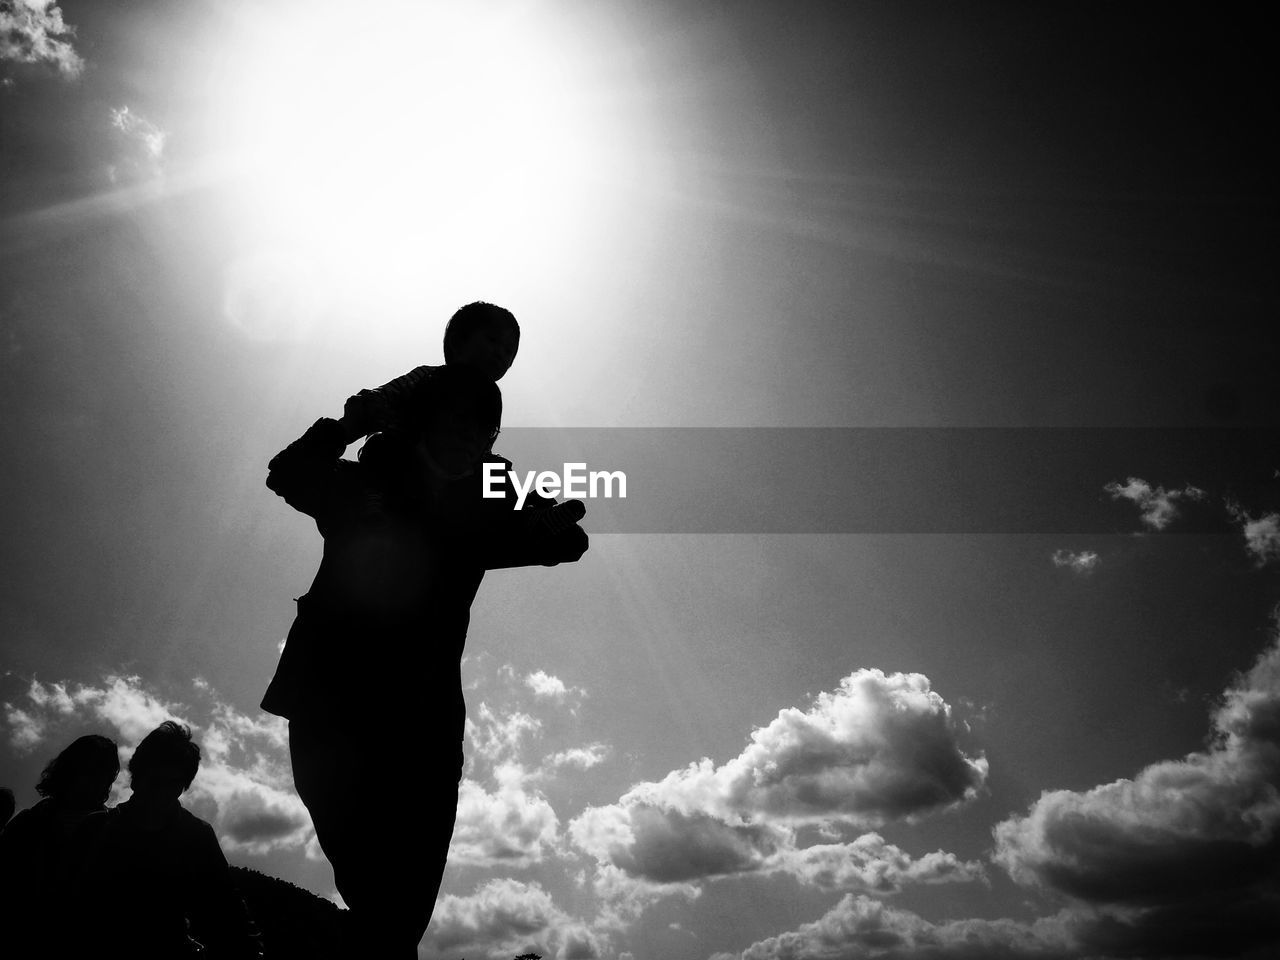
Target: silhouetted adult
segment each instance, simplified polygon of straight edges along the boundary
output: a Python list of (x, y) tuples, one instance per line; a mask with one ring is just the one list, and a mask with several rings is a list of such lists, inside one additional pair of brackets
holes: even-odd
[(198, 955), (210, 958), (258, 958), (259, 946), (212, 826), (180, 806), (179, 798), (195, 778), (201, 755), (187, 727), (167, 720), (141, 740), (129, 763), (132, 797), (111, 810), (94, 816), (85, 830), (93, 836), (79, 883), (79, 907), (88, 920), (88, 939), (81, 946), (83, 956), (162, 960)]
[(86, 820), (97, 811), (103, 811), (111, 786), (119, 772), (119, 758), (116, 743), (103, 735), (85, 735), (72, 742), (45, 767), (35, 790), (43, 799), (12, 818), (0, 832), (0, 904), (6, 917), (3, 940), (14, 956), (60, 955), (64, 951), (68, 908), (83, 849), (81, 831)]
[(443, 367), (419, 385), (401, 427), (372, 436), (360, 451), (358, 463), (341, 459), (347, 440), (338, 421), (323, 418), (270, 462), (267, 486), (315, 520), (324, 540), (324, 554), (310, 590), (302, 597), (274, 678), (262, 700), (264, 710), (289, 718), (290, 751), (296, 787), (313, 818), (320, 845), (334, 868), (336, 886), (350, 909), (349, 955), (410, 958), (427, 927), (442, 876), (455, 817), (465, 714), (459, 667), (473, 598), (487, 568), (577, 560), (587, 548), (587, 537), (576, 524), (560, 534), (512, 509), (509, 501), (481, 498), (478, 462), (498, 433), (502, 398), (496, 385), (466, 368)]

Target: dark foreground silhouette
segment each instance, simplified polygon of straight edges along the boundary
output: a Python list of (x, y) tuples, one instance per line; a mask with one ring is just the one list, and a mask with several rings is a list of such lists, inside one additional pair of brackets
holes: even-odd
[[(267, 486), (315, 521), (325, 543), (320, 567), (299, 608), (261, 707), (289, 720), (289, 745), (295, 785), (311, 815), (321, 847), (334, 870), (336, 886), (351, 910), (349, 956), (415, 957), (439, 890), (456, 811), (465, 711), (459, 670), (472, 602), (487, 569), (576, 561), (587, 548), (587, 536), (573, 521), (583, 515), (580, 503), (515, 511), (510, 499), (482, 498), (480, 463), (489, 453), (501, 420), (501, 394), (494, 383), (469, 366), (437, 367), (410, 387), (397, 421), (365, 442), (357, 461), (342, 460), (349, 433), (343, 422), (322, 418), (270, 462)], [(547, 523), (549, 516), (567, 516), (567, 524)]]
[(116, 743), (103, 735), (86, 735), (75, 740), (46, 765), (35, 789), (42, 799), (32, 807), (17, 814), (0, 831), (0, 906), (3, 910), (6, 955), (17, 956), (59, 955), (67, 946), (67, 916), (76, 912), (68, 909), (83, 860), (85, 824), (102, 812), (111, 787), (120, 769)]
[[(83, 828), (84, 860), (74, 897), (84, 922), (77, 954), (85, 956), (157, 960), (194, 956), (248, 960), (261, 956), (260, 944), (212, 827), (178, 803), (197, 773), (201, 754), (187, 727), (167, 720), (141, 740), (129, 764), (133, 794), (130, 799), (105, 812), (92, 815)], [(123, 919), (124, 936), (103, 936)]]

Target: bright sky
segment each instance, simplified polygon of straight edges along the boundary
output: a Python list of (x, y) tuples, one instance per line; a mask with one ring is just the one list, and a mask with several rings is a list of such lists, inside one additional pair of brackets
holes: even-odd
[[(0, 781), (29, 806), (41, 766), (79, 733), (106, 732), (127, 750), (166, 715), (192, 724), (206, 757), (187, 804), (215, 825), (229, 858), (331, 897), (336, 891), (289, 773), (284, 725), (256, 708), (322, 546), (313, 525), (264, 488), (267, 459), (355, 391), (439, 359), (444, 320), (470, 299), (509, 305), (524, 329), (519, 358), (502, 383), (507, 427), (1130, 428), (1106, 458), (1083, 451), (1078, 489), (1042, 488), (1026, 449), (1010, 448), (984, 474), (951, 459), (936, 468), (943, 504), (927, 503), (930, 477), (897, 475), (928, 515), (962, 514), (966, 483), (984, 504), (1064, 498), (1098, 521), (1073, 530), (764, 534), (748, 525), (711, 534), (599, 533), (580, 564), (488, 575), (474, 606), (467, 653), (468, 759), (449, 869), (422, 958), (661, 960), (1269, 955), (1280, 937), (1280, 802), (1278, 586), (1280, 499), (1271, 455), (1212, 463), (1151, 428), (1274, 429), (1278, 396), (1270, 125), (1276, 85), (1261, 24), (993, 5), (663, 2), (363, 3), (218, 2), (109, 4), (0, 0), (0, 498)], [(770, 487), (750, 465), (704, 471), (717, 504), (754, 505)], [(830, 497), (868, 495), (854, 450), (796, 466), (826, 473)], [(377, 723), (378, 690), (351, 701), (352, 724)], [(387, 843), (412, 808), (388, 796)]]

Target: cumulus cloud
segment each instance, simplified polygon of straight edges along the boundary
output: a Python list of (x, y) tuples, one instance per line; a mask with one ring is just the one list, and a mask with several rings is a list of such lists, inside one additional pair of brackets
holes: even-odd
[(843, 679), (836, 693), (822, 693), (808, 711), (785, 709), (767, 726), (756, 730), (743, 754), (718, 767), (706, 758), (659, 781), (635, 785), (614, 804), (588, 807), (567, 826), (572, 845), (596, 860), (598, 896), (642, 907), (660, 895), (687, 894), (699, 884), (717, 877), (787, 873), (817, 887), (891, 893), (909, 883), (963, 881), (982, 877), (981, 866), (939, 851), (917, 861), (873, 832), (850, 843), (798, 847), (798, 827), (863, 826), (910, 819), (957, 804), (976, 794), (986, 779), (986, 760), (967, 757), (958, 745), (948, 706), (919, 674), (888, 674), (864, 669)]
[[(202, 750), (201, 766), (182, 802), (212, 823), (226, 848), (256, 854), (283, 847), (305, 847), (314, 838), (310, 817), (293, 787), (287, 752), (287, 726), (283, 719), (262, 714), (249, 716), (218, 700), (216, 692), (200, 679), (193, 682), (193, 691), (202, 702), (199, 707), (166, 701), (135, 676), (108, 675), (97, 685), (31, 682), (23, 707), (5, 704), (11, 744), (28, 750), (52, 740), (64, 726), (99, 723), (121, 741), (122, 751), (127, 757), (142, 738), (163, 721), (173, 719), (190, 726)], [(118, 787), (112, 794), (117, 801), (129, 794)]]
[(518, 764), (506, 764), (495, 769), (498, 787), (491, 793), (474, 780), (464, 779), (460, 785), (457, 814), (449, 854), (450, 862), (490, 866), (525, 866), (540, 860), (556, 845), (560, 822), (549, 802), (541, 793), (527, 788), (525, 772)]
[(481, 885), (469, 896), (446, 895), (438, 899), (424, 943), (439, 953), (507, 959), (516, 954), (534, 952), (544, 955), (553, 954), (560, 960), (594, 960), (603, 954), (607, 940), (582, 922), (574, 920), (556, 905), (549, 893), (538, 884), (504, 878), (491, 880)]
[(84, 62), (72, 47), (71, 41), (75, 28), (65, 23), (61, 9), (53, 0), (0, 0), (0, 61), (51, 65), (66, 78), (75, 78), (83, 70)]
[(934, 924), (910, 911), (895, 909), (876, 899), (848, 894), (819, 919), (791, 931), (755, 943), (739, 954), (716, 954), (711, 960), (861, 960), (868, 957), (878, 960), (991, 960), (1002, 958), (1047, 958), (1070, 956), (1070, 942), (1059, 918), (1047, 918), (1026, 924), (1006, 919), (987, 920), (971, 919)]
[(1043, 793), (1025, 815), (1013, 817), (995, 826), (996, 858), (1017, 882), (1064, 895), (1086, 910), (1078, 915), (1077, 936), (1096, 949), (1157, 952), (1152, 944), (1158, 940), (1182, 952), (1204, 950), (1220, 955), (1280, 934), (1280, 728), (1280, 639), (1225, 694), (1213, 716), (1210, 746), (1181, 759), (1152, 764), (1134, 776), (1082, 792), (1061, 790)]
[(1204, 491), (1189, 484), (1180, 489), (1167, 490), (1158, 486), (1153, 488), (1148, 482), (1136, 477), (1129, 477), (1125, 483), (1110, 482), (1103, 489), (1114, 499), (1126, 499), (1139, 506), (1142, 523), (1157, 531), (1165, 529), (1179, 515), (1178, 500), (1201, 500), (1206, 496)]
[(637, 784), (620, 802), (624, 805), (646, 805), (686, 813), (705, 813), (729, 822), (765, 818), (794, 825), (838, 821), (860, 826), (876, 826), (894, 820), (907, 819), (952, 806), (974, 796), (986, 781), (986, 758), (965, 756), (958, 743), (950, 708), (922, 674), (885, 673), (865, 668), (841, 680), (838, 691), (820, 694), (809, 711), (785, 708), (768, 726), (755, 730), (745, 751), (719, 768), (706, 758), (657, 782)]
[(1239, 524), (1244, 538), (1247, 551), (1254, 557), (1256, 564), (1260, 567), (1274, 560), (1280, 560), (1280, 512), (1267, 513), (1255, 518), (1236, 504), (1228, 502), (1227, 508), (1233, 519)]
[(549, 674), (542, 670), (538, 670), (525, 676), (525, 683), (537, 696), (560, 700), (564, 698), (568, 691), (564, 682), (557, 677)]
[(1100, 557), (1096, 552), (1090, 551), (1075, 552), (1064, 549), (1059, 549), (1052, 554), (1052, 561), (1056, 567), (1067, 567), (1077, 574), (1084, 575), (1090, 574), (1100, 561)]

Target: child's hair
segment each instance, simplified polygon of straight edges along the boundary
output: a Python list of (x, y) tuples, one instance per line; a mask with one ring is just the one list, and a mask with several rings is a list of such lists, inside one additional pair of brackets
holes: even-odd
[(36, 787), (39, 796), (56, 798), (66, 794), (80, 777), (97, 778), (103, 785), (103, 797), (120, 770), (118, 749), (116, 743), (105, 736), (90, 734), (76, 739), (47, 764)]
[(446, 364), (454, 363), (458, 344), (478, 330), (488, 327), (504, 327), (519, 337), (520, 329), (515, 317), (510, 311), (502, 307), (483, 301), (478, 301), (465, 305), (457, 310), (447, 323), (444, 335), (443, 351)]
[(163, 777), (171, 772), (176, 774), (183, 791), (189, 787), (197, 772), (201, 756), (200, 748), (192, 739), (190, 728), (171, 720), (163, 722), (140, 742), (129, 762), (128, 768), (133, 778), (148, 779), (158, 774)]

